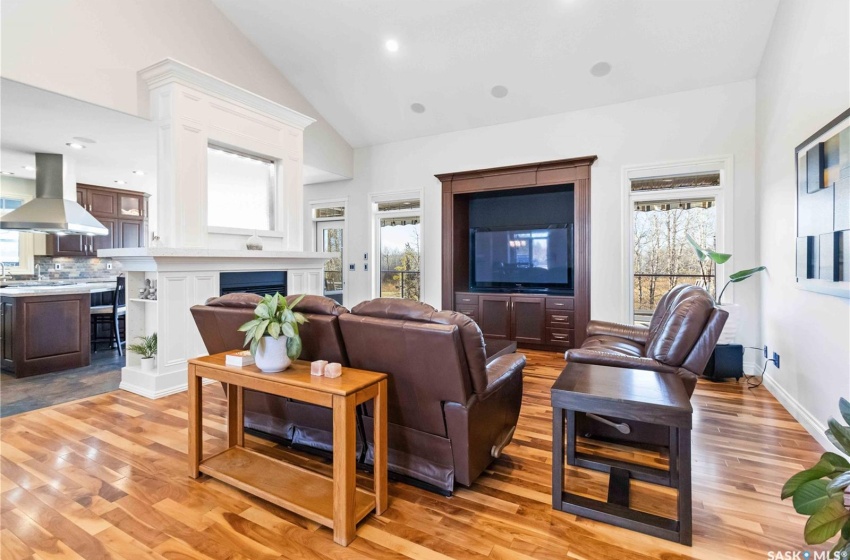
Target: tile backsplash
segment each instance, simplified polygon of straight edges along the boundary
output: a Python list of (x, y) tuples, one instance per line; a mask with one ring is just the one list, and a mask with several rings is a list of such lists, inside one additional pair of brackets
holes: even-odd
[[(35, 265), (40, 265), (43, 277), (54, 279), (93, 278), (117, 276), (122, 271), (120, 263), (109, 258), (85, 257), (62, 257), (34, 256)], [(60, 264), (60, 270), (55, 270), (55, 264)], [(107, 270), (107, 264), (112, 264), (112, 268)]]

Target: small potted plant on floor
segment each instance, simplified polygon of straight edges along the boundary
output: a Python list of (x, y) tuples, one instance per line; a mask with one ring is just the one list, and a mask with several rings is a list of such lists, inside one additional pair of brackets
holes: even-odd
[(151, 335), (146, 337), (139, 337), (137, 343), (127, 345), (127, 349), (132, 352), (141, 356), (140, 362), (141, 370), (146, 372), (153, 371), (155, 367), (155, 357), (157, 353), (157, 333)]
[(267, 295), (260, 301), (255, 309), (255, 318), (237, 329), (246, 333), (244, 346), (250, 345), (250, 349), (255, 358), (255, 363), (262, 372), (271, 373), (283, 371), (300, 355), (302, 346), (298, 325), (308, 321), (302, 314), (292, 310), (303, 299), (303, 295), (299, 297), (289, 306), (285, 297), (278, 293), (273, 296)]

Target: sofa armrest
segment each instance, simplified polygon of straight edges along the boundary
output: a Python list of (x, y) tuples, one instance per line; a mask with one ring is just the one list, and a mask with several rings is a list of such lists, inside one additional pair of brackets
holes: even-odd
[(478, 395), (481, 400), (486, 400), (489, 396), (498, 391), (500, 387), (506, 383), (513, 377), (517, 375), (521, 375), (522, 370), (526, 364), (526, 359), (524, 355), (515, 353), (498, 357), (487, 364), (486, 369), (487, 385), (484, 391)]
[(648, 337), (648, 328), (644, 326), (629, 325), (602, 321), (592, 320), (588, 323), (587, 330), (587, 336), (605, 335), (623, 338), (640, 344), (645, 345)]
[(648, 370), (665, 373), (672, 373), (676, 372), (678, 368), (666, 365), (653, 359), (645, 357), (636, 357), (624, 355), (616, 353), (597, 350), (579, 348), (568, 350), (565, 357), (568, 362), (584, 363), (615, 367)]

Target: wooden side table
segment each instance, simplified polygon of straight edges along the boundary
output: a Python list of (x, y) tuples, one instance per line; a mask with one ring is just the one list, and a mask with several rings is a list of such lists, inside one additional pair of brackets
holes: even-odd
[[(204, 473), (332, 529), (336, 543), (346, 546), (355, 538), (355, 524), (373, 510), (379, 515), (387, 509), (387, 374), (344, 367), (342, 377), (332, 378), (311, 376), (309, 363), (297, 360), (284, 372), (267, 375), (254, 366), (237, 367), (225, 365), (225, 353), (190, 360), (188, 370), (189, 394), (189, 427), (188, 468), (190, 477), (197, 478)], [(331, 408), (333, 412), (333, 477), (329, 478), (313, 471), (272, 458), (244, 446), (244, 389), (255, 390)], [(228, 450), (204, 459), (202, 455), (202, 412), (201, 385), (204, 377), (228, 384), (227, 402)], [(374, 493), (355, 487), (356, 435), (355, 412), (357, 405), (374, 398)]]
[[(569, 362), (551, 389), (553, 412), (553, 474), (552, 506), (556, 509), (688, 545), (692, 544), (691, 446), (692, 407), (684, 386), (676, 375), (647, 371)], [(575, 412), (588, 413), (667, 426), (670, 430), (669, 470), (663, 470), (576, 452)], [(629, 508), (630, 479), (677, 488), (677, 519), (671, 519)], [(604, 502), (563, 491), (565, 444), (568, 464), (609, 473), (608, 500)]]

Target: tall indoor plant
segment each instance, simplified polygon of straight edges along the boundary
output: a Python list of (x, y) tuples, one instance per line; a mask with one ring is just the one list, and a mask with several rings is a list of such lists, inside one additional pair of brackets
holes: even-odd
[(249, 345), (258, 368), (267, 373), (283, 371), (291, 364), (291, 360), (297, 359), (301, 353), (302, 345), (298, 325), (308, 321), (301, 313), (292, 310), (304, 298), (303, 294), (290, 305), (284, 296), (277, 293), (273, 296), (265, 295), (254, 310), (255, 318), (240, 326), (238, 330), (246, 333), (244, 345)]
[[(759, 266), (754, 268), (738, 271), (730, 275), (723, 287), (716, 296), (717, 305), (727, 311), (729, 316), (717, 344), (730, 344), (734, 342), (741, 319), (741, 304), (722, 304), (722, 297), (729, 285), (743, 281), (760, 272), (766, 270), (766, 266)], [(704, 285), (708, 290), (709, 280), (717, 266), (726, 262), (731, 258), (731, 254), (717, 252), (713, 250), (701, 247), (690, 235), (686, 234), (687, 240), (695, 251), (699, 264)]]
[[(807, 544), (822, 544), (840, 532), (838, 540), (832, 550), (830, 557), (850, 558), (850, 511), (845, 501), (845, 494), (850, 486), (850, 462), (840, 455), (830, 452), (824, 452), (817, 464), (792, 476), (784, 485), (781, 494), (783, 500), (792, 497), (795, 510), (799, 513), (810, 516), (805, 526), (804, 537)], [(832, 417), (825, 433), (834, 446), (844, 453), (850, 456), (850, 426), (844, 425)], [(845, 422), (850, 425), (850, 403), (842, 397), (839, 402), (839, 411)]]

